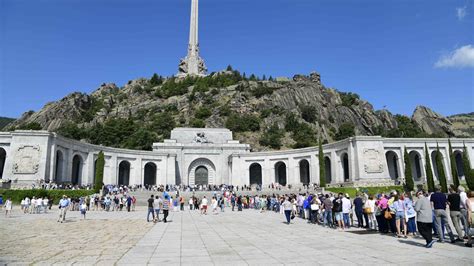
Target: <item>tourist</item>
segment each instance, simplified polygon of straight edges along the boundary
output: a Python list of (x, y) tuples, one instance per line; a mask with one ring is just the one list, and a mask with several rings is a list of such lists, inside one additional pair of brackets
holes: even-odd
[(460, 209), (461, 203), (461, 199), (459, 194), (457, 194), (453, 186), (452, 185), (449, 189), (450, 194), (448, 196), (448, 202), (450, 213), (450, 217), (456, 231), (458, 235), (456, 241), (463, 242), (462, 237), (463, 232), (462, 231), (460, 224), (460, 220), (462, 215)]
[(170, 207), (171, 207), (170, 197), (167, 193), (164, 197), (163, 204), (163, 208), (162, 206), (163, 212), (163, 217), (164, 215), (163, 222), (166, 223), (167, 223), (167, 219), (169, 212)]
[(414, 209), (412, 198), (410, 194), (405, 194), (404, 205), (405, 203), (406, 215), (405, 219), (407, 226), (407, 235), (412, 234), (413, 237), (416, 236), (416, 212)]
[(189, 203), (189, 210), (193, 210), (194, 200), (192, 196), (189, 200), (188, 205)]
[(348, 194), (346, 193), (345, 197), (342, 197), (342, 210), (344, 226), (345, 228), (349, 228), (351, 227), (350, 218), (350, 214), (352, 210), (352, 205)]
[(377, 206), (380, 211), (376, 216), (378, 227), (380, 232), (385, 234), (388, 233), (388, 223), (386, 218), (385, 220), (385, 216), (387, 212), (391, 213), (388, 207), (388, 201), (384, 193), (382, 193), (382, 194), (378, 196), (378, 199), (376, 203)]
[(184, 211), (185, 198), (182, 196), (180, 196), (180, 201), (179, 199), (180, 203), (180, 210), (183, 211)]
[(153, 220), (153, 221), (155, 220), (154, 209), (154, 205), (153, 207), (154, 201), (154, 195), (151, 195), (147, 202), (148, 202), (148, 209), (147, 218), (147, 222), (150, 222), (149, 217), (151, 213)]
[(439, 240), (439, 242), (444, 242), (442, 223), (443, 222), (447, 232), (451, 239), (451, 243), (455, 242), (454, 236), (448, 221), (448, 216), (446, 212), (447, 199), (445, 194), (441, 193), (441, 187), (437, 186), (435, 190), (436, 192), (431, 195), (430, 199), (434, 212)]
[(207, 209), (208, 201), (206, 197), (205, 195), (201, 201), (201, 214), (207, 215)]
[(212, 212), (213, 214), (217, 214), (217, 205), (218, 205), (217, 201), (215, 197), (212, 197), (211, 202), (211, 206)]
[[(368, 228), (370, 228), (374, 230), (377, 230), (376, 214), (376, 207), (375, 202), (376, 202), (373, 195), (370, 195), (366, 201), (364, 207), (366, 213), (368, 217), (368, 222), (366, 226)], [(380, 208), (377, 207), (379, 213), (377, 213), (379, 216), (380, 214)]]
[(218, 205), (220, 206), (221, 212), (224, 212), (225, 204), (225, 198), (226, 197), (222, 196), (220, 197), (219, 198)]
[(466, 247), (472, 247), (473, 242), (474, 228), (474, 191), (470, 191), (468, 198), (465, 202), (466, 207), (468, 211), (468, 217), (467, 221), (469, 222), (470, 230), (468, 234), (468, 240), (465, 244)]
[[(312, 201), (310, 206), (311, 212), (311, 223), (315, 224), (318, 223), (319, 225), (319, 219), (318, 221), (320, 207), (321, 203), (321, 201), (316, 197), (314, 197)], [(296, 213), (296, 208), (295, 210)], [(296, 205), (294, 206), (296, 207)]]
[(231, 199), (232, 210), (233, 212), (235, 207), (236, 201), (234, 194), (233, 196), (232, 194)]
[(162, 201), (160, 197), (157, 195), (154, 200), (153, 205), (153, 206), (155, 213), (154, 222), (158, 222), (160, 221), (159, 217), (160, 209), (160, 205), (162, 205)]
[(429, 200), (425, 196), (423, 191), (420, 191), (416, 193), (418, 199), (415, 203), (414, 210), (415, 208), (416, 214), (417, 224), (418, 230), (421, 236), (425, 239), (426, 243), (425, 247), (430, 249), (435, 242), (432, 238), (432, 232), (433, 228), (432, 223), (433, 222), (432, 215), (432, 209)]
[(330, 194), (326, 194), (323, 203), (323, 212), (324, 210), (323, 217), (323, 225), (326, 226), (332, 227), (333, 225), (332, 221), (333, 221), (332, 213), (333, 203), (329, 195)]
[(400, 197), (397, 195), (394, 196), (393, 210), (395, 211), (396, 227), (397, 233), (397, 237), (400, 238), (402, 237), (401, 232), (401, 225), (403, 226), (404, 230), (403, 229), (403, 234), (404, 238), (407, 238), (407, 228), (405, 218), (406, 209), (405, 207), (404, 198), (402, 194)]
[(4, 205), (5, 213), (5, 217), (10, 217), (11, 215), (12, 207), (12, 203), (11, 198), (7, 198), (7, 199)]
[(58, 221), (59, 222), (63, 223), (66, 219), (66, 216), (67, 210), (70, 205), (70, 200), (65, 196), (67, 195), (63, 195), (62, 199), (60, 200), (59, 205), (60, 213)]
[(136, 200), (137, 201), (135, 196), (132, 196), (132, 211), (135, 211), (136, 204)]
[(25, 199), (22, 199), (20, 203), (21, 211), (24, 211), (25, 206), (26, 208), (26, 203)]
[(358, 228), (362, 228), (364, 227), (363, 216), (363, 209), (364, 203), (360, 193), (359, 192), (353, 202), (354, 206), (354, 210), (356, 215), (358, 224)]
[(47, 210), (49, 206), (49, 199), (46, 197), (44, 197), (43, 202), (44, 209), (44, 213), (47, 213)]
[(80, 206), (80, 211), (83, 216), (84, 221), (86, 218), (87, 205), (85, 200), (83, 200), (81, 205)]
[(128, 195), (126, 199), (127, 212), (130, 212), (131, 211), (132, 199), (129, 195)]
[(288, 197), (285, 197), (284, 201), (282, 205), (286, 219), (286, 223), (289, 225), (290, 223), (291, 215), (293, 207), (292, 208), (292, 203), (290, 202)]
[(342, 202), (343, 194), (341, 193), (340, 192), (337, 198), (333, 200), (333, 211), (336, 222), (339, 230), (344, 230), (343, 217), (342, 210), (343, 212)]
[(466, 192), (464, 187), (460, 185), (458, 188), (458, 190), (460, 197), (460, 210), (461, 214), (460, 219), (464, 229), (464, 239), (467, 239), (469, 234), (470, 228), (470, 226), (468, 220), (468, 212), (469, 208), (466, 206), (466, 202), (468, 199)]
[(238, 209), (238, 211), (242, 211), (242, 203), (243, 205), (242, 201), (242, 197), (240, 196), (238, 196), (236, 202)]

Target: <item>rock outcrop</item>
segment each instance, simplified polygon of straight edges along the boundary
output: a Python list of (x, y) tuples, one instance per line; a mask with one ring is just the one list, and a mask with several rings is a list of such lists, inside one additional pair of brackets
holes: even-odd
[(449, 119), (437, 113), (426, 107), (422, 106), (417, 106), (412, 116), (412, 118), (419, 127), (426, 133), (432, 135), (436, 135), (448, 137), (454, 137), (455, 135), (452, 123)]

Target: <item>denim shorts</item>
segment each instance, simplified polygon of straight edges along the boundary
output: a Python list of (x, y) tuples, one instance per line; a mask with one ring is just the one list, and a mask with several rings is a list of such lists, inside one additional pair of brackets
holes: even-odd
[(404, 212), (396, 212), (396, 220), (404, 219), (405, 217), (405, 216)]
[(342, 212), (335, 212), (335, 217), (336, 221), (342, 221), (343, 219), (343, 217)]

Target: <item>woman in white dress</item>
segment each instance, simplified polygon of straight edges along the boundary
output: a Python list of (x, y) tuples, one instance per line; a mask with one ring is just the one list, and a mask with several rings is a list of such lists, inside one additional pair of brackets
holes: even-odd
[(4, 208), (5, 206), (5, 217), (9, 217), (11, 214), (12, 206), (12, 202), (10, 198), (8, 198), (5, 203)]
[(213, 197), (211, 201), (212, 213), (218, 214), (217, 211), (217, 201), (215, 197)]

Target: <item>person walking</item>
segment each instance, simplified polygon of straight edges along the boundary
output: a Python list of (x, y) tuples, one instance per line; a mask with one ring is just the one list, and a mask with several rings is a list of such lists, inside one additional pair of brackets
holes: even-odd
[(415, 209), (417, 216), (417, 224), (418, 230), (421, 236), (425, 239), (426, 243), (425, 247), (430, 249), (435, 242), (432, 238), (432, 232), (433, 228), (432, 223), (433, 222), (432, 215), (432, 210), (429, 199), (425, 197), (423, 190), (416, 193), (418, 199), (415, 203), (414, 209)]
[(160, 209), (160, 197), (157, 195), (156, 194), (153, 204), (153, 206), (155, 214), (154, 222), (158, 222), (160, 221), (159, 217)]
[(85, 200), (83, 200), (81, 205), (80, 206), (80, 210), (82, 217), (83, 215), (83, 220), (87, 219), (86, 218), (87, 206), (87, 204)]
[(289, 226), (291, 218), (291, 214), (293, 209), (292, 203), (290, 202), (288, 197), (285, 197), (285, 199), (282, 205), (286, 219), (286, 222)]
[(147, 218), (147, 222), (150, 222), (150, 219), (149, 218), (151, 213), (153, 221), (155, 220), (154, 207), (154, 195), (151, 195), (147, 202), (148, 202), (148, 207)]
[(163, 217), (164, 215), (163, 222), (166, 223), (167, 223), (167, 218), (168, 216), (171, 203), (170, 200), (169, 195), (165, 195), (165, 197), (163, 201)]
[(470, 228), (470, 230), (468, 234), (468, 240), (465, 244), (466, 247), (470, 247), (471, 248), (474, 241), (473, 242), (474, 224), (474, 191), (470, 191), (467, 199), (466, 200), (465, 204), (468, 211), (467, 216), (468, 214), (467, 220), (469, 224)]
[(63, 195), (63, 196), (59, 203), (60, 213), (58, 221), (59, 222), (63, 223), (66, 219), (66, 215), (68, 207), (70, 206), (70, 202), (66, 195)]
[(448, 202), (450, 213), (450, 217), (456, 231), (458, 235), (456, 241), (461, 242), (463, 242), (462, 238), (463, 236), (463, 232), (460, 225), (461, 216), (462, 216), (460, 209), (461, 203), (461, 199), (460, 195), (456, 193), (455, 189), (451, 186), (449, 189), (450, 194), (448, 196)]
[(201, 214), (207, 215), (208, 200), (207, 199), (205, 195), (201, 201)]
[(11, 215), (12, 207), (12, 203), (11, 198), (8, 198), (6, 201), (4, 206), (5, 210), (5, 217), (10, 217)]
[(454, 236), (450, 227), (447, 212), (446, 214), (447, 199), (445, 194), (441, 192), (441, 186), (436, 186), (436, 192), (432, 194), (430, 198), (431, 204), (433, 208), (436, 221), (437, 230), (439, 238), (439, 242), (444, 242), (443, 232), (442, 227), (442, 221), (451, 240), (451, 244), (455, 242)]

